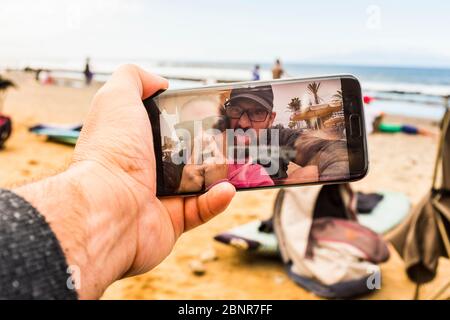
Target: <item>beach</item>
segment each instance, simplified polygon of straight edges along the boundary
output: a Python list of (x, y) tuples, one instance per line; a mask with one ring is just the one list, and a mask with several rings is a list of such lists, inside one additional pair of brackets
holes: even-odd
[[(112, 285), (103, 296), (107, 299), (318, 299), (314, 295), (302, 289), (289, 280), (278, 258), (246, 254), (216, 242), (212, 239), (217, 233), (256, 219), (264, 219), (270, 217), (276, 190), (239, 192), (226, 212), (210, 222), (182, 236), (171, 255), (158, 267), (147, 274), (119, 281)], [(49, 142), (28, 132), (28, 128), (39, 123), (74, 124), (82, 122), (89, 109), (90, 101), (101, 84), (95, 83), (90, 87), (59, 85), (41, 85), (34, 80), (32, 74), (14, 72), (3, 75), (16, 82), (19, 88), (9, 90), (3, 113), (12, 117), (14, 131), (4, 150), (0, 150), (0, 187), (12, 188), (18, 185), (58, 173), (68, 166), (74, 147)], [(367, 192), (390, 190), (405, 193), (416, 205), (430, 188), (438, 141), (438, 137), (414, 136), (402, 134), (391, 135), (376, 133), (368, 137), (370, 169), (367, 177), (353, 184), (354, 189)], [(382, 288), (364, 298), (372, 299), (412, 299), (415, 286), (406, 276), (401, 259), (392, 249), (390, 261), (382, 265)], [(425, 298), (433, 294), (445, 280), (450, 278), (450, 265), (447, 260), (441, 259), (438, 275), (434, 281), (424, 286), (420, 296)], [(436, 121), (387, 115), (387, 122), (409, 123), (425, 128), (437, 134), (439, 130)], [(194, 275), (189, 267), (190, 261), (198, 259), (204, 251), (213, 251), (217, 259), (205, 263), (206, 272), (203, 276)]]

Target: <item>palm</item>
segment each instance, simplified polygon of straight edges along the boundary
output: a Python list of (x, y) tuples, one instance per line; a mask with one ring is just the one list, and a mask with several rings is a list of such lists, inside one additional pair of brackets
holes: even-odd
[[(133, 94), (133, 90), (108, 90), (106, 85), (94, 100), (92, 109), (87, 118), (78, 143), (75, 150), (75, 161), (93, 161), (109, 168), (117, 183), (117, 188), (122, 188), (120, 192), (127, 195), (130, 200), (129, 213), (137, 215), (136, 223), (137, 233), (132, 233), (137, 237), (129, 241), (136, 243), (134, 261), (129, 270), (128, 274), (135, 274), (145, 272), (158, 264), (169, 254), (177, 238), (184, 232), (210, 219), (225, 208), (234, 192), (231, 188), (219, 197), (210, 195), (209, 200), (207, 194), (197, 197), (183, 198), (177, 197), (160, 200), (156, 197), (156, 178), (155, 157), (153, 149), (153, 139), (147, 113), (141, 101), (141, 96), (147, 96), (161, 88), (165, 84), (152, 79), (151, 86), (142, 89), (140, 95)], [(129, 79), (121, 87), (135, 83)], [(211, 205), (211, 197), (216, 199)], [(115, 92), (115, 96), (111, 96), (111, 92)]]

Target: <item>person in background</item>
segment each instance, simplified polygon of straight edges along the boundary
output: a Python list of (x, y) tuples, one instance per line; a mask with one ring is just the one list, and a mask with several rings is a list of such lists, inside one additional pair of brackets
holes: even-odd
[(436, 137), (436, 133), (424, 128), (421, 128), (411, 124), (387, 123), (384, 121), (385, 113), (380, 113), (375, 119), (373, 123), (373, 132), (390, 133), (403, 133), (411, 135), (420, 135), (432, 137)]
[(273, 79), (280, 79), (285, 73), (284, 69), (282, 67), (281, 63), (279, 59), (277, 59), (273, 68), (272, 69), (272, 75)]
[[(274, 110), (274, 93), (271, 85), (265, 85), (255, 90), (251, 88), (236, 88), (231, 90), (229, 99), (224, 103), (223, 110), (226, 120), (227, 129), (232, 129), (235, 134), (235, 144), (249, 145), (251, 141), (246, 134), (251, 130), (255, 130), (257, 136), (267, 130), (267, 140), (258, 146), (271, 146), (271, 130), (278, 130), (278, 141), (274, 144), (278, 146), (279, 151), (269, 163), (260, 159), (252, 159), (251, 163), (260, 165), (249, 168), (245, 166), (235, 165), (236, 161), (228, 164), (228, 181), (238, 188), (277, 185), (286, 185), (300, 182), (309, 182), (326, 180), (337, 175), (348, 176), (348, 153), (345, 141), (324, 139), (313, 136), (299, 129), (295, 129), (273, 126), (277, 114)], [(205, 183), (205, 175), (194, 167), (184, 166), (181, 181), (184, 191), (198, 191)], [(293, 155), (291, 151), (295, 151)]]
[(88, 57), (86, 58), (85, 67), (83, 73), (85, 77), (85, 84), (89, 86), (91, 84), (93, 77), (93, 73), (90, 68), (90, 58)]
[(255, 65), (255, 66), (252, 72), (252, 81), (256, 81), (260, 80), (260, 67), (259, 65)]
[(390, 123), (385, 122), (385, 113), (372, 109), (369, 105), (376, 99), (369, 96), (364, 96), (363, 100), (366, 107), (365, 109), (366, 131), (368, 135), (375, 132), (386, 133), (403, 133), (413, 135), (420, 135), (433, 137), (437, 134), (427, 129), (418, 127), (410, 124)]
[(2, 112), (6, 95), (8, 89), (17, 87), (13, 81), (7, 79), (3, 79), (0, 73), (0, 151), (6, 141), (10, 137), (12, 130), (12, 122), (11, 118), (7, 116), (2, 114)]
[[(164, 189), (169, 191), (173, 190), (177, 192), (196, 192), (203, 189), (208, 190), (215, 185), (226, 180), (237, 188), (243, 188), (263, 186), (273, 186), (274, 184), (270, 177), (264, 173), (265, 169), (258, 164), (249, 162), (244, 163), (236, 163), (228, 161), (227, 157), (225, 132), (228, 121), (222, 113), (223, 109), (219, 97), (211, 96), (201, 96), (190, 99), (179, 110), (179, 115), (181, 122), (175, 125), (175, 129), (183, 129), (190, 133), (192, 140), (184, 147), (189, 150), (185, 163), (178, 165), (169, 162), (163, 162), (165, 180)], [(194, 130), (196, 121), (201, 129)], [(217, 130), (213, 134), (212, 129)], [(191, 177), (197, 178), (191, 181)], [(176, 181), (177, 176), (181, 179)], [(202, 154), (200, 158), (198, 153)]]

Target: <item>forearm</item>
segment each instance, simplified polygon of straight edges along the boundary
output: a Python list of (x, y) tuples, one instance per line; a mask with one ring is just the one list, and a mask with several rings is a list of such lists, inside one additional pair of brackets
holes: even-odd
[(110, 283), (122, 276), (126, 266), (122, 264), (123, 258), (118, 251), (118, 244), (127, 245), (127, 239), (120, 238), (127, 233), (124, 229), (133, 227), (130, 223), (131, 219), (124, 218), (120, 220), (114, 218), (115, 223), (111, 224), (112, 218), (122, 207), (118, 201), (124, 197), (114, 197), (114, 192), (105, 178), (108, 174), (100, 165), (83, 165), (73, 167), (66, 171), (53, 177), (18, 188), (14, 191), (28, 201), (44, 216), (60, 243), (68, 264), (74, 272), (73, 279), (80, 298), (98, 298)]
[(297, 158), (293, 161), (297, 164), (303, 167), (310, 166), (318, 166), (320, 175), (330, 166), (342, 161), (347, 162), (348, 164), (348, 159), (346, 145), (346, 141), (340, 140), (325, 139), (306, 134), (306, 135), (300, 137), (296, 142)]
[(76, 291), (71, 289), (65, 256), (57, 239), (42, 215), (29, 203), (15, 193), (5, 190), (0, 190), (0, 299), (77, 299)]

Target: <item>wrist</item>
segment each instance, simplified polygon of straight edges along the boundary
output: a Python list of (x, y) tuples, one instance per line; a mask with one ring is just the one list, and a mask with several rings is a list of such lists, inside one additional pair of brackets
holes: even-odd
[(80, 298), (99, 298), (109, 284), (118, 279), (127, 271), (133, 261), (135, 244), (132, 231), (136, 228), (133, 217), (137, 214), (132, 205), (132, 196), (128, 194), (127, 189), (117, 183), (119, 179), (104, 167), (93, 162), (83, 162), (70, 167), (67, 171), (50, 178), (19, 188), (15, 192), (22, 196), (37, 208), (39, 212), (43, 215), (58, 239), (66, 257), (67, 264), (74, 270), (73, 279)]

